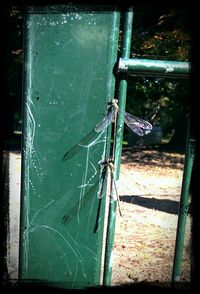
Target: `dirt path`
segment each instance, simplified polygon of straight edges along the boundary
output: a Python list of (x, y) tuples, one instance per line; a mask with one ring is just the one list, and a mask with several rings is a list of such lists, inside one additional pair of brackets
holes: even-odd
[[(128, 150), (123, 153), (120, 178), (118, 185), (118, 190), (120, 197), (120, 206), (123, 214), (123, 218), (118, 214), (116, 225), (116, 233), (114, 251), (114, 259), (112, 281), (112, 285), (145, 281), (150, 282), (169, 284), (171, 279), (177, 224), (178, 214), (178, 208), (180, 197), (184, 159), (184, 155), (172, 153), (174, 154), (156, 151), (132, 151)], [(188, 213), (186, 230), (184, 256), (181, 279), (182, 282), (190, 282), (190, 269), (191, 259), (190, 255), (191, 249), (190, 243), (191, 239), (191, 217)]]

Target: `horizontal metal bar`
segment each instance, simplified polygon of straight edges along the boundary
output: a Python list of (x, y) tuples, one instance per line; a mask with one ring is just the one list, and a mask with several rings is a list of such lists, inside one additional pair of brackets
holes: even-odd
[(158, 60), (140, 59), (133, 59), (121, 58), (119, 59), (118, 68), (118, 72), (126, 72), (129, 74), (131, 73), (137, 76), (145, 76), (164, 77), (185, 78), (189, 78), (190, 67), (190, 63), (189, 62), (167, 61)]

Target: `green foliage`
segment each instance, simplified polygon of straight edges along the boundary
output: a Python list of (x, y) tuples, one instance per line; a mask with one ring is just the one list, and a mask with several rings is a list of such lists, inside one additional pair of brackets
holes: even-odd
[[(186, 10), (177, 10), (170, 8), (160, 8), (156, 9), (149, 6), (135, 11), (134, 16), (131, 55), (132, 58), (154, 59), (177, 61), (189, 61), (191, 48), (190, 43), (190, 29), (188, 26), (188, 14)], [(154, 125), (160, 125), (165, 135), (169, 135), (176, 127), (176, 122), (180, 119), (186, 118), (190, 110), (189, 99), (189, 80), (144, 77), (128, 76), (127, 111), (148, 120)]]
[(171, 80), (163, 78), (155, 78), (129, 77), (128, 80), (129, 87), (128, 88), (127, 107), (127, 111), (132, 113), (138, 116), (148, 120), (154, 125), (160, 125), (165, 133), (171, 132), (174, 127), (175, 122), (181, 117), (186, 117), (189, 111), (189, 85), (187, 80)]
[(190, 59), (191, 39), (191, 33), (189, 25), (189, 18), (190, 16), (187, 10), (181, 7), (180, 9), (168, 8), (142, 7), (139, 11), (135, 11), (133, 24), (132, 47), (131, 53), (133, 57), (168, 60), (184, 61), (188, 61)]

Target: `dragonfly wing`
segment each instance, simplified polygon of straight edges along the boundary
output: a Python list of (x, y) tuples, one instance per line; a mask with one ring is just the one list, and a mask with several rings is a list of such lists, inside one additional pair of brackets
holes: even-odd
[(127, 126), (135, 133), (140, 136), (143, 136), (144, 134), (144, 133), (143, 129), (133, 124), (130, 124), (128, 120), (126, 119), (126, 115), (124, 119), (124, 120)]
[(114, 117), (115, 111), (114, 107), (112, 107), (109, 113), (105, 116), (101, 122), (96, 125), (95, 130), (97, 132), (102, 132), (100, 131), (105, 130), (112, 121)]
[(131, 130), (137, 134), (137, 135), (142, 136), (150, 132), (152, 128), (152, 125), (148, 122), (135, 116), (130, 114), (126, 112), (125, 113), (125, 122)]

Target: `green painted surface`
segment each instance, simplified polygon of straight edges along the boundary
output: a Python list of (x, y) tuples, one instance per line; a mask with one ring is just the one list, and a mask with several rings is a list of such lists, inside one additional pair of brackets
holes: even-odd
[(101, 169), (101, 161), (109, 156), (110, 132), (105, 130), (99, 133), (94, 132), (95, 125), (107, 114), (108, 103), (114, 96), (114, 82), (113, 69), (117, 56), (117, 50), (119, 22), (119, 12), (99, 10), (88, 8), (73, 8), (63, 7), (58, 10), (56, 6), (51, 9), (43, 8), (33, 9), (27, 14), (25, 22), (25, 35), (24, 46), (25, 52), (24, 75), (24, 99), (22, 188), (19, 278), (26, 280), (41, 280), (53, 285), (68, 288), (78, 288), (99, 285), (100, 279), (105, 207), (105, 188), (101, 199), (98, 198), (102, 176)]
[[(117, 200), (112, 197), (111, 196), (109, 205), (108, 222), (107, 230), (106, 243), (105, 254), (104, 275), (103, 284), (108, 287), (111, 283), (112, 273), (113, 247), (114, 246), (115, 230), (116, 216)], [(127, 82), (126, 78), (120, 80), (119, 85), (119, 92), (118, 96), (119, 106), (120, 111), (117, 117), (116, 138), (114, 154), (115, 155), (114, 160), (114, 167), (115, 165), (114, 176), (115, 180), (119, 180), (121, 157), (123, 136), (124, 120), (124, 114), (126, 103)], [(122, 31), (123, 31), (122, 38), (122, 50), (121, 54), (123, 58), (128, 58), (130, 54), (131, 40), (132, 31), (133, 13), (133, 9), (131, 8), (123, 14), (123, 18)], [(114, 186), (112, 182), (111, 185), (111, 195), (115, 194), (114, 193)]]
[(191, 122), (189, 120), (188, 127), (188, 132), (187, 136), (186, 145), (185, 159), (183, 175), (181, 193), (179, 206), (178, 219), (176, 235), (176, 239), (174, 255), (172, 274), (172, 286), (177, 286), (180, 281), (182, 272), (182, 268), (184, 248), (185, 234), (186, 225), (188, 214), (189, 204), (190, 190), (190, 186), (192, 174), (195, 155), (196, 140), (194, 138), (192, 134), (190, 126)]
[(188, 62), (174, 61), (158, 60), (140, 59), (135, 58), (133, 59), (124, 58), (120, 58), (119, 62), (119, 66), (118, 70), (123, 72), (124, 71), (130, 73), (132, 73), (138, 76), (152, 76), (159, 77), (180, 78), (189, 78), (190, 68), (190, 63)]

